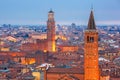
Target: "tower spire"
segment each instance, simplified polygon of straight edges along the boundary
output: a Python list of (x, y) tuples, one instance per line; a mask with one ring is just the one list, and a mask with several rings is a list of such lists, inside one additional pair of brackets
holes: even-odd
[(96, 29), (94, 18), (92, 9), (90, 15), (90, 16), (88, 24), (88, 27), (86, 31), (85, 32), (84, 40), (85, 38), (84, 42), (85, 40), (84, 47), (84, 53), (85, 51), (84, 56), (84, 80), (100, 80), (99, 77), (100, 79), (99, 68), (99, 64), (98, 57), (99, 59), (98, 50), (98, 31)]
[(52, 7), (49, 12), (50, 13), (54, 13), (52, 9)]
[(91, 10), (93, 10), (93, 4), (91, 4)]
[(92, 30), (90, 29), (95, 30), (96, 30), (96, 27), (94, 17), (93, 11), (93, 7), (91, 7), (91, 11), (88, 24), (88, 28), (86, 29)]

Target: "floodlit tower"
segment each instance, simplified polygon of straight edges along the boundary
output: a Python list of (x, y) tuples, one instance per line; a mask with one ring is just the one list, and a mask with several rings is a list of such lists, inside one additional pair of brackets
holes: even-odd
[(48, 14), (47, 28), (47, 36), (48, 44), (47, 48), (48, 46), (48, 51), (51, 52), (55, 52), (56, 50), (55, 37), (55, 24), (54, 17), (54, 13), (51, 9)]
[(84, 69), (85, 75), (84, 76), (84, 80), (99, 80), (100, 75), (99, 74), (98, 56), (98, 32), (96, 28), (94, 17), (93, 12), (93, 11), (92, 9), (90, 15), (87, 29), (85, 31), (85, 36), (84, 37), (85, 41), (84, 50), (85, 48), (84, 61)]

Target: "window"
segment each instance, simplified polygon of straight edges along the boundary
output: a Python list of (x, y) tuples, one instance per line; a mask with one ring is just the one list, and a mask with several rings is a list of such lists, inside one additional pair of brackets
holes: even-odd
[(87, 36), (87, 42), (89, 42), (89, 36)]
[(94, 37), (90, 37), (90, 42), (94, 42)]
[(87, 42), (94, 42), (94, 37), (91, 37), (87, 36)]

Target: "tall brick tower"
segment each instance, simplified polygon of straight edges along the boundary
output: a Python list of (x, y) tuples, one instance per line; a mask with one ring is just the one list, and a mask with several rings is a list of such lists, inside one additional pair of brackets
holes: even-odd
[(48, 46), (48, 51), (51, 52), (55, 52), (56, 51), (55, 47), (56, 49), (55, 38), (55, 24), (54, 17), (54, 13), (51, 9), (48, 14), (47, 28), (47, 38), (48, 44), (47, 48)]
[(84, 39), (85, 39), (85, 43), (84, 50), (85, 48), (84, 61), (84, 72), (85, 72), (84, 76), (84, 80), (99, 80), (100, 75), (99, 74), (98, 58), (98, 31), (97, 31), (94, 19), (93, 11), (92, 9), (90, 15), (87, 30), (86, 28)]

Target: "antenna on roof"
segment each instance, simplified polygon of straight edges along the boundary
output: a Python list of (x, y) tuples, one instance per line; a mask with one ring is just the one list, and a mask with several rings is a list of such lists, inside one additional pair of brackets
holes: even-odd
[(91, 10), (93, 10), (93, 4), (91, 4)]

